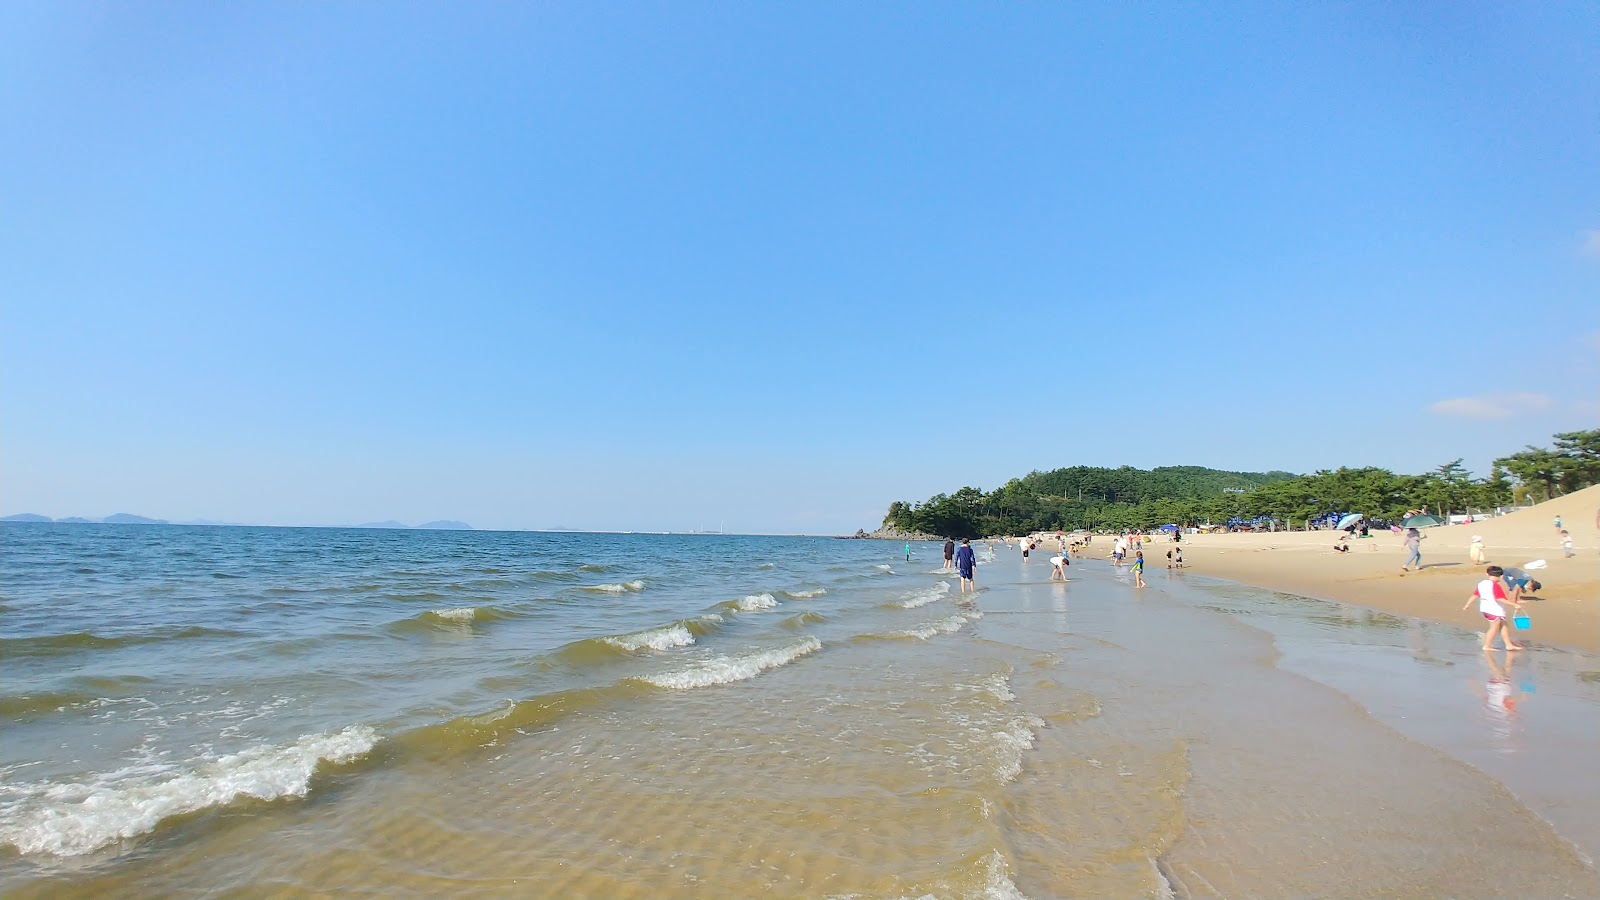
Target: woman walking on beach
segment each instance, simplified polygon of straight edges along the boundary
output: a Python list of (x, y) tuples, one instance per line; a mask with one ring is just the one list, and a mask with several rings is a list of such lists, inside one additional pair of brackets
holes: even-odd
[(1420, 542), (1423, 538), (1417, 528), (1411, 528), (1406, 532), (1405, 544), (1408, 554), (1406, 561), (1402, 564), (1402, 574), (1408, 571), (1410, 566), (1414, 563), (1419, 571), (1422, 567), (1420, 561)]
[(1518, 590), (1508, 597), (1500, 580), (1503, 573), (1501, 566), (1489, 566), (1486, 570), (1487, 578), (1479, 582), (1463, 609), (1469, 608), (1477, 600), (1480, 612), (1490, 624), (1483, 643), (1483, 649), (1490, 650), (1497, 635), (1501, 638), (1506, 650), (1522, 650), (1523, 646), (1513, 642), (1510, 636), (1510, 627), (1506, 620), (1506, 612), (1500, 601), (1507, 601), (1518, 611), (1524, 606)]

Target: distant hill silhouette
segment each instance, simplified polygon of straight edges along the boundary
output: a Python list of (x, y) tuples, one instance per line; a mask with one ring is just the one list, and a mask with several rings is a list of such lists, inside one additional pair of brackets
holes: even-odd
[(29, 513), (21, 513), (0, 517), (0, 522), (50, 522), (54, 521), (51, 517)]
[(133, 514), (123, 513), (117, 513), (100, 520), (106, 524), (170, 525), (167, 520), (150, 518)]
[(432, 530), (472, 530), (472, 526), (464, 522), (452, 520), (437, 520), (417, 525), (415, 529)]

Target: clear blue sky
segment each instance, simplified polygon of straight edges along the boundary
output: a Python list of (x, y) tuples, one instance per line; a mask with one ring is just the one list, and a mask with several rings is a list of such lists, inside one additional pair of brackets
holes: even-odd
[(1520, 4), (90, 3), (15, 1), (0, 9), (0, 512), (320, 524), (458, 518), (479, 526), (842, 532), (876, 525), (887, 503), (1070, 464), (1309, 470), (1348, 464), (1418, 471), (1460, 456), (1481, 473), (1493, 457), (1600, 420), (1600, 15), (1593, 2)]

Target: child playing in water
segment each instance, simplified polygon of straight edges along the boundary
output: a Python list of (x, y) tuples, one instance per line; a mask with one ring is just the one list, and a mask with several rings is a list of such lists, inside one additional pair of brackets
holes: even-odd
[(1570, 558), (1575, 555), (1573, 549), (1571, 536), (1568, 531), (1563, 529), (1559, 534), (1562, 549), (1566, 558)]
[(1500, 601), (1507, 601), (1518, 611), (1524, 606), (1518, 590), (1508, 597), (1500, 579), (1505, 571), (1499, 566), (1489, 566), (1486, 570), (1487, 578), (1479, 583), (1462, 610), (1468, 609), (1476, 599), (1481, 615), (1491, 623), (1484, 639), (1483, 648), (1490, 651), (1496, 635), (1500, 636), (1506, 650), (1522, 650), (1523, 646), (1513, 642), (1509, 634), (1510, 628), (1506, 620), (1506, 612)]
[(1136, 552), (1136, 557), (1132, 564), (1131, 569), (1134, 575), (1136, 587), (1142, 588), (1146, 586), (1142, 576), (1145, 560), (1141, 549)]

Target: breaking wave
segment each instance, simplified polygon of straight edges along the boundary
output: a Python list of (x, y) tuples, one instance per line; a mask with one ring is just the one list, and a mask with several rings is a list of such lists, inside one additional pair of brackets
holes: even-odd
[(582, 586), (583, 590), (595, 592), (616, 594), (643, 591), (646, 583), (642, 580), (632, 580), (627, 582)]
[(83, 783), (37, 783), (13, 788), (24, 797), (0, 809), (0, 844), (13, 846), (23, 854), (80, 855), (154, 830), (165, 819), (231, 804), (246, 797), (264, 801), (306, 796), (312, 778), (322, 764), (341, 765), (365, 755), (380, 738), (367, 726), (350, 726), (339, 732), (307, 735), (286, 746), (261, 746), (206, 762), (188, 771), (151, 773), (147, 767), (110, 773)]
[(648, 649), (662, 651), (694, 645), (695, 637), (684, 623), (675, 623), (671, 625), (638, 632), (607, 637), (600, 639), (605, 643), (630, 653)]
[(949, 581), (941, 581), (907, 593), (903, 599), (892, 605), (911, 610), (934, 602), (949, 594), (951, 589)]
[(716, 609), (731, 612), (753, 612), (771, 609), (775, 608), (778, 604), (776, 597), (770, 593), (762, 593), (751, 595), (717, 604)]
[(721, 656), (699, 661), (683, 669), (637, 678), (640, 682), (668, 689), (689, 689), (736, 682), (753, 678), (765, 671), (779, 667), (822, 649), (822, 643), (814, 637), (808, 636), (797, 642), (781, 647), (734, 656)]

